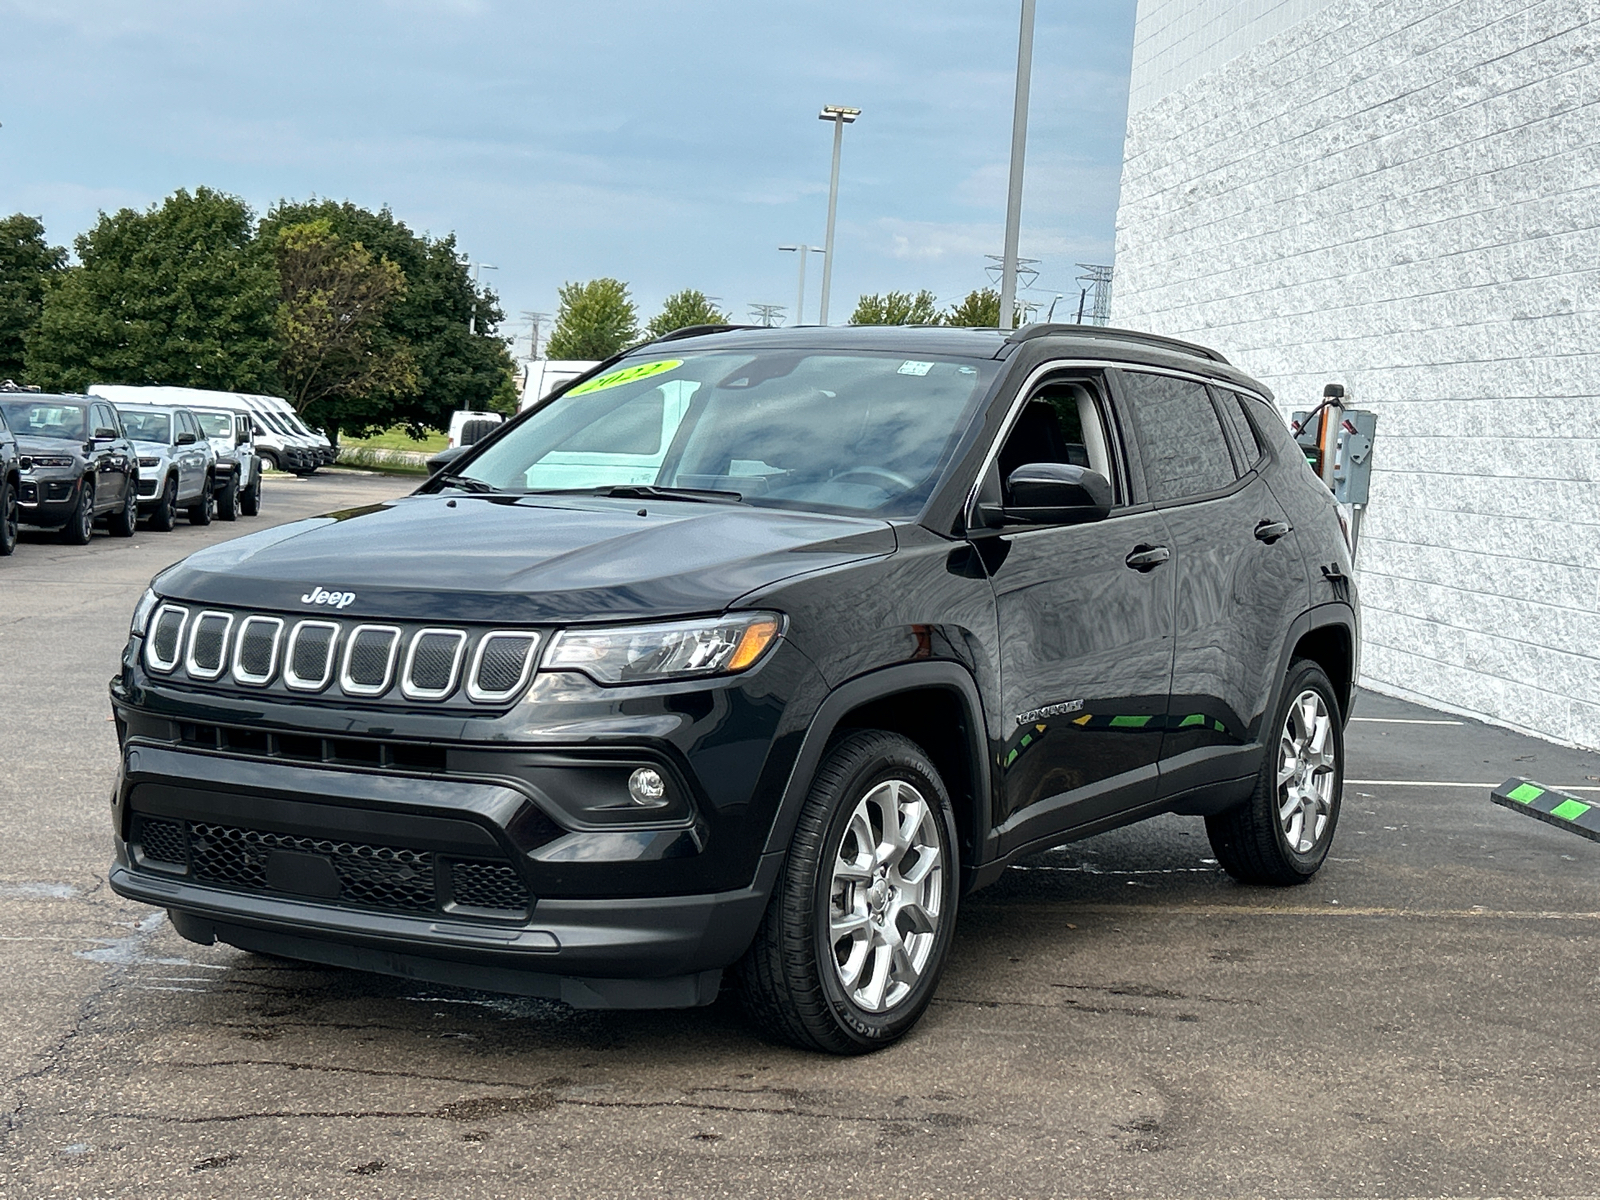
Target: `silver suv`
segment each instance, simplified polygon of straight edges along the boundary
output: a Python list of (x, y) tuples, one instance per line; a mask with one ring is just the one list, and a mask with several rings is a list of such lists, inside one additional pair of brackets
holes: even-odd
[(259, 512), (261, 497), (261, 458), (257, 455), (254, 443), (254, 427), (251, 417), (243, 412), (228, 409), (195, 407), (190, 409), (216, 453), (219, 466), (227, 469), (219, 471), (216, 482), (218, 516), (224, 520), (234, 520), (238, 515), (253, 516)]
[(215, 483), (219, 473), (217, 455), (194, 414), (184, 407), (120, 404), (116, 407), (138, 457), (139, 471), (138, 513), (148, 518), (150, 527), (161, 532), (173, 529), (179, 507), (186, 507), (190, 524), (208, 525), (216, 514)]

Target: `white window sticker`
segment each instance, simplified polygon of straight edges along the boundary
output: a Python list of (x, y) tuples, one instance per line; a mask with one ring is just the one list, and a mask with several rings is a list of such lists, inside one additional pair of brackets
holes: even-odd
[(934, 364), (930, 362), (922, 362), (907, 360), (902, 363), (898, 369), (898, 374), (914, 376), (926, 376)]

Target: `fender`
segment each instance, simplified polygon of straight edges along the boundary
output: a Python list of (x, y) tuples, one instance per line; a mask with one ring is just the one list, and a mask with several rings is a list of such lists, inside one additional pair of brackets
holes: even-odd
[[(812, 781), (837, 728), (848, 713), (866, 703), (915, 690), (940, 689), (954, 693), (964, 710), (968, 733), (967, 753), (972, 781), (972, 827), (966, 831), (980, 856), (987, 846), (992, 825), (992, 789), (986, 726), (980, 694), (972, 675), (962, 666), (949, 660), (893, 665), (852, 679), (840, 685), (825, 698), (810, 723), (786, 783), (763, 854), (786, 853)], [(970, 877), (976, 863), (963, 863), (963, 875)]]

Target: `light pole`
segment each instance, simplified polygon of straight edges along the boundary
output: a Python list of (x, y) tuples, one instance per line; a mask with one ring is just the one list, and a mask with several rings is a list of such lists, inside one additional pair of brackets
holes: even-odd
[(824, 262), (819, 324), (827, 326), (834, 247), (835, 223), (843, 126), (854, 122), (861, 113), (860, 109), (833, 105), (823, 106), (818, 119), (834, 122), (834, 134), (827, 223), (824, 251)]
[(799, 276), (797, 300), (794, 323), (796, 325), (803, 324), (803, 311), (807, 260), (809, 253), (824, 253), (823, 249), (802, 244), (779, 246), (780, 251), (799, 252)]
[(495, 270), (499, 268), (492, 264), (478, 262), (473, 264), (473, 291), (471, 315), (469, 317), (469, 335), (475, 335), (475, 326), (476, 310), (478, 299), (479, 269)]
[(1035, 0), (1022, 0), (1012, 139), (999, 320), (1001, 329), (1013, 329), (1024, 160), (1029, 99), (1035, 8)]

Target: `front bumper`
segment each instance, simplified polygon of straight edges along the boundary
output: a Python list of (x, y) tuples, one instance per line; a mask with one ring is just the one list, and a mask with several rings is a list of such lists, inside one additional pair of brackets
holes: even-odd
[(41, 474), (34, 472), (22, 477), (18, 495), (18, 518), (21, 523), (48, 528), (65, 525), (77, 507), (82, 477), (78, 475), (56, 474)]

